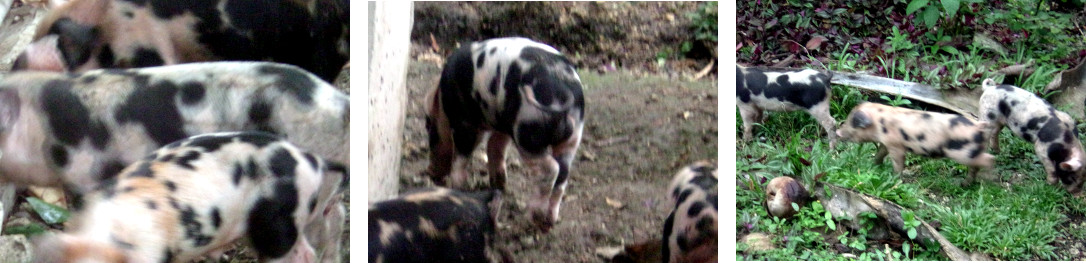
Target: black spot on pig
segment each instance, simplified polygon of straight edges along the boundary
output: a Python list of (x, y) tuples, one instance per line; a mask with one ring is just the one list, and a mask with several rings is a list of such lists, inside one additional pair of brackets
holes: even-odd
[(53, 80), (46, 83), (41, 95), (41, 106), (47, 117), (54, 137), (66, 146), (77, 146), (85, 138), (90, 139), (93, 146), (98, 149), (104, 149), (109, 141), (109, 131), (102, 123), (92, 119), (89, 111), (79, 98), (79, 97), (71, 92), (73, 82), (64, 80)]
[(706, 209), (706, 204), (703, 202), (698, 201), (700, 202), (694, 202), (688, 209), (688, 216), (692, 217), (696, 216), (701, 213), (701, 212), (705, 207)]
[(275, 129), (271, 125), (269, 121), (274, 107), (268, 101), (261, 99), (256, 99), (249, 108), (248, 115), (250, 121), (256, 126), (256, 130), (272, 133), (275, 133)]
[(1024, 139), (1032, 143), (1033, 141), (1034, 143), (1034, 137), (1027, 133), (1022, 132), (1024, 133), (1022, 135), (1023, 139)]
[(694, 190), (689, 188), (687, 189), (682, 190), (677, 199), (676, 203), (680, 204), (685, 202), (688, 197), (692, 194)]
[(152, 200), (148, 200), (150, 199), (146, 200), (145, 201), (145, 202), (150, 210), (157, 210), (157, 204)]
[(486, 53), (480, 53), (476, 63), (476, 68), (482, 68), (485, 62)]
[(184, 229), (184, 233), (185, 239), (193, 241), (193, 246), (204, 246), (210, 243), (212, 237), (204, 234), (202, 231), (202, 224), (197, 220), (195, 211), (190, 207), (186, 206), (179, 210), (180, 217), (180, 221)]
[(284, 92), (292, 94), (301, 102), (306, 105), (312, 104), (313, 100), (313, 94), (318, 85), (303, 71), (299, 69), (282, 65), (268, 64), (259, 66), (258, 70), (261, 74), (276, 75), (278, 79), (276, 86)]
[(122, 170), (126, 167), (125, 163), (119, 160), (114, 159), (106, 162), (100, 170), (98, 177), (99, 180), (103, 180), (107, 179), (114, 178), (119, 175)]
[(221, 223), (221, 218), (219, 209), (215, 206), (209, 213), (213, 229), (217, 229), (220, 227)]
[(917, 140), (918, 142), (922, 142), (925, 141), (926, 137), (926, 134), (920, 133), (922, 134), (917, 135)]
[(302, 154), (303, 155), (312, 169), (317, 170), (319, 170), (317, 157), (312, 154), (307, 152)]
[(204, 98), (206, 91), (204, 85), (198, 82), (192, 81), (182, 83), (181, 88), (181, 99), (183, 104), (189, 105), (193, 105), (198, 103)]
[(176, 183), (173, 183), (175, 182), (169, 180), (165, 180), (163, 183), (166, 188), (171, 192), (176, 192), (177, 188)]
[(962, 149), (965, 145), (970, 144), (968, 140), (951, 139), (947, 141), (947, 145), (946, 148), (952, 150), (957, 150)]
[(237, 185), (239, 184), (242, 177), (245, 173), (245, 170), (241, 163), (234, 163), (233, 171), (232, 172), (233, 178), (233, 182), (236, 186)]
[(902, 129), (899, 129), (899, 131), (905, 141), (910, 141), (911, 139), (909, 135)]
[(1000, 113), (1004, 116), (1010, 116), (1010, 106), (1008, 105), (1006, 100), (1000, 100), (1000, 102), (998, 104), (998, 108)]
[(1027, 130), (1035, 130), (1041, 127), (1041, 123), (1047, 121), (1049, 117), (1047, 116), (1041, 116), (1039, 117), (1035, 117), (1030, 119), (1022, 129), (1023, 134)]
[(963, 116), (959, 115), (950, 121), (950, 128), (953, 128), (958, 125), (972, 126), (973, 122)]
[(295, 242), (298, 236), (299, 230), (294, 226), (292, 212), (297, 208), (298, 202), (297, 190), (292, 183), (284, 180), (277, 180), (274, 186), (274, 194), (269, 197), (262, 198), (257, 201), (250, 212), (248, 222), (248, 234), (253, 246), (262, 257), (275, 258), (281, 257), (287, 253)]
[(161, 56), (157, 51), (153, 49), (143, 48), (137, 48), (134, 53), (134, 56), (131, 63), (130, 67), (138, 68), (149, 67), (161, 66), (165, 64), (165, 63)]
[[(500, 78), (496, 76), (501, 76), (501, 65), (497, 65), (495, 68), (494, 73), (495, 78), (492, 78), (488, 86), (489, 92), (492, 94), (498, 94), (499, 83)], [(745, 91), (748, 93), (748, 101), (749, 99), (749, 91)], [(486, 105), (485, 103), (480, 105), (485, 107)], [(742, 92), (744, 91), (739, 91)]]
[(149, 177), (147, 178), (153, 177), (153, 172), (151, 169), (151, 162), (142, 162), (136, 167), (138, 168), (127, 175), (130, 177)]
[(1062, 127), (1060, 127), (1060, 121), (1054, 118), (1042, 125), (1041, 130), (1037, 134), (1037, 138), (1042, 142), (1046, 143), (1051, 142), (1055, 140), (1060, 137), (1063, 131)]
[(50, 155), (55, 166), (63, 168), (68, 164), (68, 153), (67, 149), (63, 146), (59, 145), (54, 145), (50, 147)]
[(887, 134), (888, 134), (888, 131), (886, 127), (882, 127), (882, 133)]
[(178, 165), (190, 170), (195, 170), (195, 168), (191, 162), (197, 159), (201, 156), (199, 151), (188, 151), (188, 152), (176, 159)]
[(1010, 85), (997, 85), (997, 87), (995, 88), (999, 89), (1004, 90), (1008, 92), (1014, 92), (1014, 88)]
[[(218, 151), (221, 147), (225, 145), (233, 142), (234, 137), (228, 136), (201, 136), (194, 139), (186, 144), (187, 146), (192, 147), (198, 147), (202, 148), (207, 152), (211, 152)], [(162, 161), (168, 161), (167, 159)]]
[(239, 137), (238, 135), (239, 141), (254, 145), (256, 147), (261, 148), (278, 141), (282, 138), (276, 135), (271, 133), (253, 132), (248, 132)]
[(178, 90), (176, 85), (168, 81), (162, 81), (153, 85), (135, 89), (116, 110), (115, 118), (119, 124), (134, 123), (142, 125), (150, 137), (159, 145), (165, 145), (188, 137), (183, 128), (184, 123), (175, 103), (175, 96)]
[(116, 66), (115, 56), (109, 44), (104, 44), (100, 50), (96, 58), (101, 68), (110, 68)]
[(993, 120), (995, 120), (997, 117), (994, 112), (989, 112), (987, 115), (988, 119)]
[(298, 164), (296, 159), (290, 154), (290, 152), (284, 149), (277, 149), (272, 155), (269, 160), (269, 167), (274, 176), (281, 177), (293, 177), (295, 174), (295, 170)]
[(982, 132), (976, 132), (973, 137), (973, 141), (976, 143), (982, 143), (984, 140), (984, 136)]

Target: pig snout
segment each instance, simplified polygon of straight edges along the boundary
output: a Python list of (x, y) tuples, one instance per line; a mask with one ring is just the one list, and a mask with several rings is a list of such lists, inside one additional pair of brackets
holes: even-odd
[(47, 36), (29, 45), (23, 53), (18, 56), (12, 68), (12, 71), (22, 71), (26, 70), (33, 71), (47, 71), (62, 72), (66, 71), (60, 51), (56, 49), (57, 40), (57, 36)]

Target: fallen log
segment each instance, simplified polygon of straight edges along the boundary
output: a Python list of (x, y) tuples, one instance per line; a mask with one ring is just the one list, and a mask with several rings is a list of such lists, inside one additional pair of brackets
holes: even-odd
[[(811, 190), (827, 210), (835, 217), (859, 218), (860, 214), (866, 212), (871, 212), (877, 215), (879, 219), (884, 220), (887, 226), (894, 232), (904, 237), (908, 234), (901, 213), (903, 208), (898, 205), (880, 198), (856, 192), (850, 189), (820, 182), (816, 182)], [(915, 240), (922, 243), (937, 243), (941, 248), (941, 253), (951, 260), (956, 261), (989, 260), (983, 255), (978, 253), (972, 254), (966, 252), (957, 247), (944, 237), (933, 227), (921, 219), (921, 225), (916, 229), (917, 235)]]
[(1076, 119), (1081, 121), (1086, 119), (1086, 108), (1083, 103), (1086, 98), (1086, 66), (1082, 66), (1086, 63), (1086, 57), (1078, 63), (1078, 65), (1072, 68), (1059, 72), (1056, 76), (1046, 87), (1045, 92), (1058, 91), (1062, 91), (1051, 96), (1052, 103), (1056, 106), (1071, 106), (1065, 111)]
[(929, 85), (858, 73), (838, 72), (832, 72), (831, 84), (850, 86), (881, 93), (897, 95), (913, 100), (917, 100), (953, 111), (975, 121), (977, 120), (978, 102), (981, 93), (980, 89), (963, 90), (959, 89), (938, 89)]

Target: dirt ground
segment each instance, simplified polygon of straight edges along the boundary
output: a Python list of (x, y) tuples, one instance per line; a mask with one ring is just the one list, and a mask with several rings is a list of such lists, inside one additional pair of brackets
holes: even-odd
[[(516, 262), (603, 262), (594, 252), (596, 248), (636, 243), (660, 237), (662, 224), (669, 211), (664, 192), (673, 175), (681, 167), (698, 160), (717, 159), (717, 80), (708, 78), (693, 82), (680, 79), (670, 79), (656, 75), (640, 75), (620, 70), (602, 75), (592, 72), (580, 72), (586, 95), (586, 126), (580, 149), (574, 163), (566, 197), (561, 207), (559, 223), (548, 233), (541, 233), (533, 228), (525, 204), (536, 195), (541, 182), (539, 178), (525, 178), (525, 168), (520, 165), (515, 149), (508, 149), (509, 165), (507, 188), (498, 222), (497, 246), (515, 254)], [(440, 61), (421, 59), (417, 51), (412, 53), (415, 58), (409, 66), (408, 79), (409, 98), (401, 179), (404, 189), (433, 186), (425, 172), (429, 162), (429, 150), (425, 128), (424, 98), (426, 93), (437, 85), (440, 73)], [(485, 163), (481, 159), (485, 154), (480, 146), (471, 165), (477, 187), (486, 187)]]

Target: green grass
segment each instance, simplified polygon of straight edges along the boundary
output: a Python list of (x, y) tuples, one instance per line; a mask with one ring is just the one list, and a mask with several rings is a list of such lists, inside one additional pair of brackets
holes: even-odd
[[(925, 250), (921, 244), (911, 244), (911, 254), (906, 256), (900, 249), (896, 259), (893, 252), (887, 254), (882, 244), (867, 241), (864, 234), (842, 229), (828, 230), (820, 207), (807, 206), (801, 209), (801, 213), (791, 220), (780, 220), (767, 215), (761, 204), (764, 199), (759, 183), (762, 177), (793, 176), (809, 186), (815, 174), (825, 173), (823, 181), (887, 199), (914, 211), (922, 220), (942, 222), (941, 233), (960, 248), (970, 252), (981, 252), (1000, 260), (1066, 260), (1053, 245), (1056, 237), (1086, 236), (1086, 230), (1061, 232), (1060, 226), (1068, 220), (1066, 214), (1083, 214), (1083, 200), (1073, 198), (1060, 187), (1045, 184), (1043, 168), (1033, 153), (1033, 146), (1005, 130), (1000, 134), (1001, 148), (994, 171), (1001, 182), (994, 182), (978, 179), (978, 183), (964, 188), (959, 185), (967, 171), (965, 166), (948, 159), (934, 159), (911, 155), (906, 159), (907, 175), (895, 175), (890, 160), (881, 165), (874, 165), (875, 145), (844, 142), (835, 151), (826, 148), (827, 142), (817, 131), (821, 130), (804, 112), (771, 115), (765, 127), (756, 130), (757, 134), (769, 138), (767, 142), (741, 143), (737, 150), (737, 173), (752, 175), (754, 190), (737, 189), (737, 229), (740, 233), (761, 232), (773, 235), (776, 249), (766, 252), (744, 253), (745, 245), (739, 248), (738, 260), (947, 260), (933, 250)], [(846, 246), (866, 248), (860, 253), (851, 253), (856, 257), (846, 257), (832, 247), (843, 240)]]

